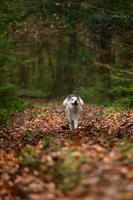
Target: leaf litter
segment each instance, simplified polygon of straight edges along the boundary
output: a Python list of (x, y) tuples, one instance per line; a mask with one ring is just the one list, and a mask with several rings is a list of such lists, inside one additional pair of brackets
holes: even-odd
[(14, 114), (8, 127), (1, 127), (0, 132), (0, 200), (20, 200), (24, 199), (29, 200), (99, 200), (130, 200), (133, 196), (133, 162), (132, 158), (133, 154), (133, 147), (132, 143), (133, 135), (133, 112), (118, 110), (110, 110), (102, 106), (97, 107), (90, 105), (86, 105), (84, 110), (83, 117), (77, 130), (69, 131), (64, 112), (59, 102), (50, 103), (39, 106), (36, 102), (32, 102), (33, 106), (20, 112)]

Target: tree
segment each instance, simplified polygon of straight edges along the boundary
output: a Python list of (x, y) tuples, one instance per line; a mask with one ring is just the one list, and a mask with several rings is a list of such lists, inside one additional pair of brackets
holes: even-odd
[[(114, 87), (114, 81), (111, 76), (121, 69), (131, 70), (131, 63), (131, 25), (133, 21), (132, 8), (132, 3), (130, 0), (126, 1), (121, 0), (115, 1), (116, 0), (105, 1), (93, 0), (89, 1), (85, 0), (81, 2), (75, 0), (69, 1), (63, 0), (51, 0), (47, 1), (41, 0), (23, 0), (19, 1), (11, 0), (2, 1), (2, 9), (1, 7), (2, 17), (2, 30), (5, 30), (7, 40), (10, 41), (11, 47), (7, 47), (8, 52), (12, 51), (14, 56), (13, 63), (7, 60), (8, 66), (10, 62), (9, 72), (15, 71), (17, 78), (14, 75), (10, 77), (12, 83), (16, 83), (19, 87), (19, 94), (32, 96), (51, 97), (60, 96), (75, 90), (84, 95), (86, 99), (91, 99), (100, 102), (113, 100), (112, 88)], [(15, 61), (15, 55), (17, 58)]]

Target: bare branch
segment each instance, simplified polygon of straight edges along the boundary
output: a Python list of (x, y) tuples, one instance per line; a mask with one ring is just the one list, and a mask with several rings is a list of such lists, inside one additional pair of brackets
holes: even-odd
[(115, 70), (112, 68), (114, 67), (109, 64), (99, 62), (95, 61), (94, 64), (100, 67), (103, 67), (109, 69), (111, 71)]

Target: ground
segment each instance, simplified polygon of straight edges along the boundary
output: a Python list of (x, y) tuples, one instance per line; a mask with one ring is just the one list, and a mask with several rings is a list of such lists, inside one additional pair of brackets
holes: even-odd
[(0, 134), (0, 200), (86, 200), (130, 200), (133, 196), (133, 165), (132, 161), (133, 149), (132, 143), (133, 133), (133, 111), (124, 111), (120, 109), (106, 108), (102, 106), (94, 106), (86, 104), (84, 110), (81, 122), (79, 128), (73, 131), (69, 131), (67, 123), (61, 103), (62, 102), (56, 102), (32, 101), (30, 103), (30, 107), (18, 112), (13, 115), (9, 124), (5, 127), (1, 127)]

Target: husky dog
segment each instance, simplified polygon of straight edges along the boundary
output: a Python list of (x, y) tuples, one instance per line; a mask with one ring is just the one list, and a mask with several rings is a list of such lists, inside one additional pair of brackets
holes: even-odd
[(83, 105), (84, 103), (82, 99), (77, 95), (72, 94), (65, 98), (64, 102), (63, 100), (63, 105), (65, 108), (65, 112), (69, 122), (69, 126), (70, 130), (73, 130), (77, 128), (78, 126), (78, 122), (80, 118), (82, 110)]

